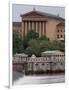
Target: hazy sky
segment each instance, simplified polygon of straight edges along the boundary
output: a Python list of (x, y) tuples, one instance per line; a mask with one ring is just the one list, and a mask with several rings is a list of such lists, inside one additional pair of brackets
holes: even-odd
[(65, 18), (65, 8), (64, 7), (60, 7), (50, 6), (45, 6), (33, 5), (29, 5), (17, 4), (13, 4), (12, 7), (12, 20), (15, 21), (21, 21), (21, 19), (20, 15), (28, 12), (33, 10), (34, 7), (37, 11), (40, 11), (53, 14), (54, 15), (58, 15), (58, 13), (60, 17)]

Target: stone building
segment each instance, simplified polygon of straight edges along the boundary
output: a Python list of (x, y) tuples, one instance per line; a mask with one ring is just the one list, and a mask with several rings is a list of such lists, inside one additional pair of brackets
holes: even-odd
[(33, 10), (33, 11), (28, 12), (22, 15), (21, 16), (22, 21), (20, 22), (13, 22), (13, 31), (19, 32), (19, 36), (20, 34), (23, 39), (26, 35), (28, 31), (33, 30), (38, 33), (39, 33), (39, 36), (45, 35), (46, 36), (51, 40), (64, 40), (64, 36), (65, 26), (65, 19), (62, 18), (58, 16), (50, 14), (43, 12), (38, 11), (34, 9)]
[[(14, 56), (13, 61), (13, 68), (16, 68), (13, 70), (21, 71), (25, 71), (27, 73), (43, 73), (52, 72), (50, 71), (54, 72), (58, 71), (57, 72), (61, 71), (59, 72), (65, 71), (65, 64), (64, 53), (60, 51), (56, 50), (57, 51), (47, 51), (42, 53), (42, 57), (37, 57), (34, 55), (30, 56), (32, 57), (21, 58), (20, 55), (16, 56)], [(19, 67), (20, 65), (20, 69)]]

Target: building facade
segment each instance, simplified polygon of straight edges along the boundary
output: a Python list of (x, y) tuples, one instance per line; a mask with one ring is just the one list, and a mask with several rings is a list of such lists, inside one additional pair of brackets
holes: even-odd
[(63, 72), (65, 71), (65, 64), (64, 53), (59, 51), (47, 51), (44, 53), (42, 53), (42, 57), (37, 57), (34, 55), (33, 55), (30, 57), (24, 57), (20, 55), (15, 55), (13, 59), (13, 69), (17, 71), (23, 71), (27, 73), (31, 73), (29, 72), (34, 73), (43, 73), (52, 72), (50, 71), (55, 72), (60, 72), (58, 71)]
[[(64, 36), (65, 26), (65, 20), (62, 18), (58, 16), (49, 14), (47, 13), (41, 12), (34, 9), (32, 10), (34, 11), (31, 11), (22, 15), (21, 16), (22, 21), (20, 23), (18, 22), (13, 22), (13, 31), (15, 31), (19, 32), (19, 36), (20, 34), (22, 38), (24, 38), (28, 32), (28, 31), (33, 30), (39, 34), (39, 36), (45, 35), (46, 36), (51, 40), (64, 40)], [(19, 24), (16, 24), (17, 23)]]

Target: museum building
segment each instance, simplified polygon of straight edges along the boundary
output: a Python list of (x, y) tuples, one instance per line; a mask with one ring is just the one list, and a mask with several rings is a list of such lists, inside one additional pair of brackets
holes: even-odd
[(65, 26), (65, 19), (57, 15), (54, 15), (39, 11), (35, 10), (35, 7), (33, 10), (24, 14), (19, 15), (21, 16), (21, 22), (13, 22), (13, 31), (17, 32), (18, 34), (19, 32), (19, 36), (23, 38), (25, 38), (25, 37), (30, 30), (33, 30), (39, 34), (39, 36), (43, 36), (41, 35), (46, 36), (52, 41), (53, 40), (63, 40), (64, 42), (64, 38)]

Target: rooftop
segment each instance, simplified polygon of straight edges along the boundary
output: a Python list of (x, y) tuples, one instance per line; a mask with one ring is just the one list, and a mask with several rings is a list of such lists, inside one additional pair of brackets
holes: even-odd
[(42, 52), (42, 56), (43, 54), (50, 55), (54, 55), (63, 54), (65, 53), (58, 50), (54, 50), (52, 51), (48, 51)]
[(55, 15), (48, 13), (43, 12), (35, 10), (35, 8), (33, 8), (33, 10), (24, 14), (21, 15), (21, 17), (30, 15), (31, 14), (35, 13), (41, 16), (53, 18), (58, 19), (65, 20), (65, 19), (57, 15)]
[(20, 53), (22, 54), (16, 54), (13, 56), (22, 57), (28, 57), (28, 55), (24, 53)]
[(65, 23), (63, 22), (59, 22), (61, 23), (57, 24), (57, 26), (65, 26)]

